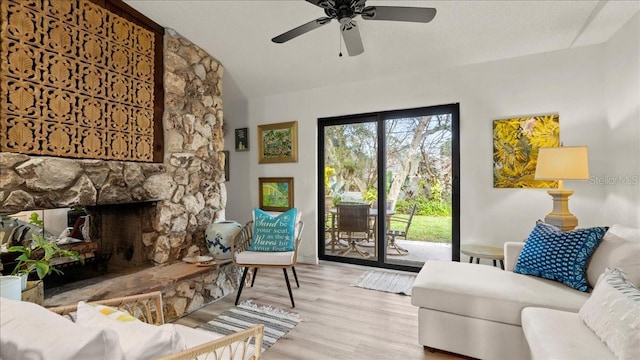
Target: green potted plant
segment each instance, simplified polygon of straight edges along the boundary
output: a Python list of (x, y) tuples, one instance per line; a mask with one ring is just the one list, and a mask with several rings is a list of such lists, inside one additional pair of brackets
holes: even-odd
[(77, 252), (63, 249), (59, 247), (56, 243), (46, 240), (43, 236), (36, 234), (32, 234), (33, 241), (30, 246), (12, 246), (8, 248), (8, 252), (16, 252), (21, 254), (16, 259), (18, 262), (11, 275), (25, 274), (29, 274), (35, 271), (40, 281), (46, 276), (54, 272), (62, 274), (62, 271), (51, 266), (51, 261), (57, 257), (69, 257), (73, 259), (83, 261), (79, 257)]
[(23, 276), (23, 291), (26, 284), (26, 279), (31, 273), (35, 272), (40, 280), (53, 272), (61, 274), (63, 272), (51, 266), (51, 262), (54, 258), (61, 257), (66, 257), (83, 262), (78, 256), (78, 252), (62, 249), (55, 242), (49, 241), (44, 237), (44, 222), (36, 211), (29, 216), (29, 223), (33, 225), (38, 229), (42, 230), (42, 235), (34, 233), (35, 228), (31, 230), (31, 233), (33, 241), (27, 246), (22, 245), (12, 246), (7, 249), (8, 252), (21, 253), (15, 260), (18, 262), (12, 272), (12, 275), (16, 275)]

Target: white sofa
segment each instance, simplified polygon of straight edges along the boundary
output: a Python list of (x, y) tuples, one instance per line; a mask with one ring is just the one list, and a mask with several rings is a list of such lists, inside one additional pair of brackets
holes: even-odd
[[(482, 359), (583, 358), (583, 353), (600, 358), (613, 358), (613, 353), (586, 327), (577, 314), (591, 294), (571, 288), (560, 282), (512, 272), (524, 243), (507, 242), (505, 246), (505, 271), (492, 266), (453, 262), (427, 262), (418, 275), (412, 288), (412, 304), (419, 307), (419, 341), (423, 346)], [(640, 230), (614, 225), (609, 229), (588, 263), (587, 274), (591, 288), (609, 265), (624, 269), (629, 274), (636, 285), (640, 283)], [(572, 344), (580, 344), (573, 353), (571, 351)], [(526, 339), (523, 327), (529, 330)], [(530, 348), (528, 341), (534, 343)], [(572, 342), (564, 341), (573, 338)]]

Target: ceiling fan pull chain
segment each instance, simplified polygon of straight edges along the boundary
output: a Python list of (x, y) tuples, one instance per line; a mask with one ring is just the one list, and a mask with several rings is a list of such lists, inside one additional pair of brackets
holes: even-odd
[(339, 49), (340, 49), (339, 53), (339, 57), (342, 57), (341, 46), (342, 44), (341, 29), (342, 28), (338, 27), (339, 39)]

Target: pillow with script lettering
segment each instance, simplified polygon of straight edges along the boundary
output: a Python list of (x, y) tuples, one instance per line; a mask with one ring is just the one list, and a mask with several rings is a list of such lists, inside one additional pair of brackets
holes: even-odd
[(297, 216), (297, 209), (293, 208), (276, 216), (273, 216), (257, 208), (254, 211), (254, 223), (253, 236), (248, 251), (267, 252), (275, 252), (294, 251), (295, 231), (295, 224)]

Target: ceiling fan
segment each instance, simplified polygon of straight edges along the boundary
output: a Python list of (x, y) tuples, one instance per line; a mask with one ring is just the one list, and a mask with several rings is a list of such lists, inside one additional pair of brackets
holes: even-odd
[(365, 20), (383, 20), (428, 23), (436, 16), (436, 8), (427, 8), (392, 6), (365, 6), (366, 0), (304, 0), (325, 10), (326, 17), (322, 17), (299, 26), (273, 38), (272, 41), (276, 43), (283, 43), (324, 25), (335, 19), (339, 22), (341, 31), (349, 56), (355, 56), (361, 54), (364, 50), (357, 24), (354, 18), (360, 16)]

